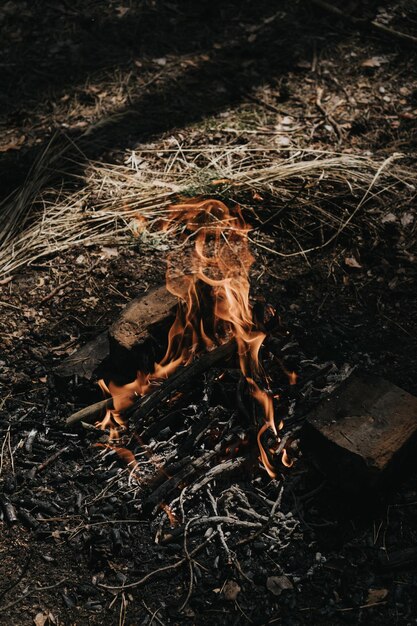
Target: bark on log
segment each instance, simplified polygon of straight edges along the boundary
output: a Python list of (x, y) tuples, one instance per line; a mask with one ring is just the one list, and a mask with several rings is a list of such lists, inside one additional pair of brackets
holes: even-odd
[(90, 380), (94, 374), (105, 361), (109, 354), (109, 343), (107, 331), (102, 333), (96, 338), (78, 349), (55, 368), (55, 373), (60, 377), (64, 378), (76, 375), (83, 377)]
[(157, 358), (158, 345), (164, 351), (167, 338), (168, 330), (174, 320), (176, 307), (178, 303), (178, 299), (168, 291), (164, 285), (153, 289), (144, 295), (137, 298), (127, 305), (119, 318), (110, 328), (108, 333), (111, 362), (116, 372), (129, 370), (133, 378), (138, 369), (150, 372)]

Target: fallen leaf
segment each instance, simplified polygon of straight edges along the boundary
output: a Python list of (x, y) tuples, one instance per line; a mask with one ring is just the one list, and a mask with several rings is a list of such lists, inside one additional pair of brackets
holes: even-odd
[(116, 8), (116, 13), (118, 18), (121, 18), (125, 16), (129, 11), (130, 10), (129, 7), (119, 6), (117, 7)]
[(403, 213), (400, 219), (401, 225), (405, 227), (411, 225), (414, 221), (414, 217), (413, 213), (409, 212), (404, 212), (406, 213)]
[(292, 583), (287, 576), (283, 575), (281, 576), (272, 576), (267, 578), (266, 586), (268, 590), (276, 596), (281, 595), (282, 591), (288, 589), (294, 589), (293, 583)]
[(367, 68), (377, 68), (381, 67), (382, 64), (390, 62), (388, 58), (384, 56), (374, 56), (364, 60), (361, 64), (361, 66)]
[(34, 621), (35, 626), (44, 626), (45, 624), (48, 620), (48, 615), (45, 614), (41, 612), (39, 612), (35, 617), (33, 621)]
[(367, 600), (367, 604), (371, 604), (380, 602), (384, 600), (387, 596), (389, 592), (388, 589), (382, 588), (378, 588), (380, 589), (369, 589), (368, 592)]
[(302, 69), (311, 69), (311, 61), (301, 59), (296, 63), (296, 67)]
[(382, 223), (393, 223), (397, 221), (397, 217), (392, 213), (387, 213), (389, 214), (384, 215), (381, 220)]
[(117, 248), (103, 246), (101, 249), (101, 255), (99, 255), (103, 258), (110, 258), (119, 256), (119, 252)]
[(241, 590), (241, 588), (237, 582), (233, 580), (228, 580), (225, 584), (223, 588), (223, 592), (224, 598), (228, 601), (234, 601), (238, 598), (237, 597)]
[(5, 144), (0, 146), (0, 152), (6, 152), (10, 150), (15, 149), (19, 147), (24, 143), (26, 138), (24, 134), (19, 137), (13, 137), (13, 138), (9, 140), (9, 142)]
[(352, 256), (353, 257), (346, 257), (344, 261), (347, 266), (353, 268), (358, 268), (358, 269), (362, 268), (361, 264)]

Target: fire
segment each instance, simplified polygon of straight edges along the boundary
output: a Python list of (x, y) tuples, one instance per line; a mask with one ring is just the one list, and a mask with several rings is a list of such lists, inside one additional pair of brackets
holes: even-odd
[[(262, 434), (269, 429), (279, 444), (278, 432), (282, 427), (282, 421), (277, 426), (274, 416), (273, 396), (258, 384), (266, 385), (266, 379), (259, 361), (259, 352), (266, 335), (255, 327), (250, 300), (249, 272), (254, 260), (249, 247), (248, 235), (250, 228), (246, 223), (238, 206), (232, 211), (222, 202), (211, 199), (201, 201), (195, 200), (171, 206), (167, 215), (158, 225), (161, 230), (170, 232), (176, 226), (182, 231), (181, 243), (167, 259), (166, 288), (179, 299), (176, 317), (169, 331), (167, 351), (160, 362), (155, 364), (153, 373), (148, 374), (138, 371), (135, 381), (121, 387), (111, 382), (107, 386), (101, 381), (102, 389), (113, 396), (114, 409), (108, 412), (102, 423), (103, 427), (110, 429), (110, 439), (115, 438), (124, 427), (122, 412), (131, 404), (134, 397), (149, 393), (159, 381), (170, 376), (179, 366), (189, 364), (200, 351), (208, 350), (231, 339), (235, 338), (240, 368), (247, 381), (250, 392), (262, 409), (264, 423), (259, 431), (257, 439), (262, 463), (271, 477), (276, 475), (262, 442)], [(296, 382), (296, 374), (288, 372), (291, 384)], [(283, 464), (288, 464), (286, 452), (282, 451)]]

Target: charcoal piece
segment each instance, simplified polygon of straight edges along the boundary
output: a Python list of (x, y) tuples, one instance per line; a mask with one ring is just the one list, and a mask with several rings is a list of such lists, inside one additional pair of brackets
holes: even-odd
[(329, 480), (350, 492), (367, 494), (392, 485), (409, 467), (412, 462), (417, 442), (417, 398), (393, 384), (379, 377), (368, 375), (360, 378), (352, 374), (339, 388), (323, 401), (310, 413), (304, 426), (301, 443), (304, 450), (308, 452), (322, 471), (328, 476)]
[(5, 518), (9, 524), (15, 524), (18, 520), (16, 509), (9, 499), (5, 496), (0, 496), (0, 505), (3, 512)]
[(58, 516), (61, 510), (58, 506), (57, 503), (53, 504), (35, 498), (23, 497), (18, 504), (23, 505), (33, 510), (38, 510), (43, 513), (52, 517)]
[(25, 509), (21, 508), (19, 511), (19, 517), (24, 524), (29, 528), (33, 530), (37, 530), (39, 528), (40, 524), (36, 518), (35, 518)]

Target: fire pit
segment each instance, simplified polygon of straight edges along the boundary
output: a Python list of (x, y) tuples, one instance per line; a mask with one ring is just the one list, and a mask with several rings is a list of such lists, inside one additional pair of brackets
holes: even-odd
[[(150, 492), (143, 500), (143, 508), (166, 507), (186, 487), (194, 494), (215, 476), (217, 481), (225, 474), (236, 474), (240, 471), (253, 472), (259, 461), (269, 476), (275, 479), (281, 465), (291, 467), (292, 461), (286, 449), (291, 441), (288, 434), (282, 437), (285, 411), (298, 375), (285, 364), (281, 351), (289, 341), (272, 306), (258, 300), (251, 304), (249, 274), (253, 259), (249, 249), (249, 228), (239, 207), (229, 210), (222, 202), (215, 200), (196, 200), (172, 206), (157, 228), (180, 233), (179, 242), (168, 259), (166, 290), (160, 290), (132, 307), (110, 333), (110, 353), (116, 356), (114, 361), (107, 355), (108, 368), (114, 372), (98, 382), (110, 399), (74, 414), (68, 420), (69, 424), (97, 416), (97, 412), (106, 407), (106, 416), (95, 425), (106, 433), (97, 445), (117, 454), (126, 462), (132, 478)], [(150, 342), (143, 341), (143, 327), (158, 324), (159, 343), (166, 344), (164, 357), (152, 364), (149, 358)], [(126, 385), (117, 382), (131, 371), (135, 361), (143, 365)], [(174, 317), (167, 332), (167, 322)]]

